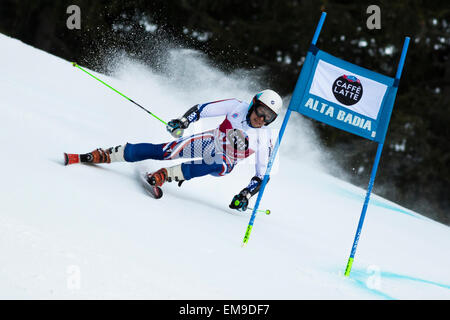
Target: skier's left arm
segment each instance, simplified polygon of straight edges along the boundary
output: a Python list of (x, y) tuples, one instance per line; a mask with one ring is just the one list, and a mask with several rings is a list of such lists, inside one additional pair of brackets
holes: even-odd
[(270, 136), (270, 132), (266, 131), (264, 137), (259, 137), (258, 144), (258, 148), (256, 153), (255, 174), (251, 179), (249, 184), (245, 188), (241, 190), (239, 194), (235, 195), (229, 207), (236, 210), (244, 211), (247, 209), (248, 203), (251, 197), (258, 193), (261, 187), (268, 164), (271, 154), (273, 148)]

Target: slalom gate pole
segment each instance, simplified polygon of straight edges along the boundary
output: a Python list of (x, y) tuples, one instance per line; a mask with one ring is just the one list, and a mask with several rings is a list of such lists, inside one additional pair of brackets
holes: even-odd
[[(245, 233), (242, 245), (243, 248), (247, 244), (253, 227), (256, 214), (265, 189), (267, 183), (269, 179), (271, 170), (279, 148), (283, 136), (288, 122), (291, 114), (291, 108), (289, 107), (287, 111), (281, 127), (279, 133), (274, 149), (269, 161), (264, 178), (261, 185), (255, 205), (253, 209), (251, 217)], [(322, 12), (320, 19), (315, 31), (312, 42), (313, 45), (317, 45), (316, 44), (326, 16), (326, 12)], [(298, 81), (291, 99), (290, 104), (296, 101), (296, 97), (298, 97), (301, 95), (299, 91), (301, 86), (298, 85), (301, 77), (299, 77)]]
[(376, 155), (374, 163), (372, 170), (370, 179), (365, 199), (358, 225), (351, 252), (347, 265), (345, 272), (345, 276), (348, 277), (350, 273), (354, 259), (357, 247), (361, 233), (368, 205), (376, 174), (383, 147), (383, 143), (379, 143), (378, 146)]
[(253, 226), (261, 199), (265, 189), (267, 183), (270, 176), (270, 172), (281, 142), (282, 137), (283, 137), (286, 126), (291, 114), (291, 110), (288, 109), (286, 114), (281, 128), (278, 137), (276, 145), (275, 145), (273, 154), (270, 159), (268, 165), (261, 187), (259, 191), (257, 199), (254, 207), (252, 213), (249, 223), (247, 227), (242, 246), (245, 246), (248, 242)]
[[(372, 189), (377, 171), (386, 135), (384, 136), (382, 141), (378, 145), (374, 163), (372, 170), (370, 179), (364, 203), (359, 221), (350, 256), (348, 260), (344, 276), (349, 277), (351, 269), (353, 264), (356, 251), (362, 229), (368, 206)], [(398, 83), (400, 79), (406, 57), (406, 54), (408, 49), (410, 38), (406, 37), (404, 42), (402, 51), (396, 74), (395, 79), (398, 88)], [(395, 95), (397, 90), (395, 89)], [(392, 105), (394, 102), (392, 99)]]
[(76, 67), (86, 73), (93, 78), (97, 80), (120, 95), (129, 101), (133, 103), (146, 112), (161, 122), (165, 125), (167, 125), (167, 123), (142, 106), (126, 96), (103, 81), (96, 77), (80, 66), (77, 63), (73, 62), (72, 61), (72, 65), (75, 67)]

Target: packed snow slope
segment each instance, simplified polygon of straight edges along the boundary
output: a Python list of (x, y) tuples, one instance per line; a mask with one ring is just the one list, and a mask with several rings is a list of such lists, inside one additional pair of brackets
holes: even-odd
[[(0, 120), (0, 177), (0, 299), (344, 299), (450, 299), (450, 228), (374, 195), (371, 200), (350, 279), (343, 276), (366, 191), (350, 184), (327, 173), (336, 170), (318, 146), (312, 127), (296, 113), (292, 118), (260, 207), (272, 211), (272, 215), (258, 214), (248, 245), (242, 249), (241, 245), (251, 212), (240, 213), (227, 208), (233, 196), (240, 191), (254, 174), (252, 158), (241, 164), (229, 175), (221, 178), (205, 177), (185, 182), (181, 188), (173, 184), (164, 185), (164, 198), (155, 201), (145, 193), (137, 178), (138, 172), (175, 164), (149, 160), (138, 163), (119, 163), (91, 166), (83, 165), (63, 166), (63, 152), (81, 153), (125, 143), (172, 141), (164, 125), (66, 61), (0, 34)], [(127, 59), (117, 59), (112, 76), (94, 74), (167, 121), (182, 114), (193, 104), (233, 97), (250, 100), (256, 89), (266, 89), (248, 75), (240, 73), (225, 75), (210, 65), (204, 57), (190, 50), (170, 50), (164, 70), (157, 73)], [(203, 120), (192, 125), (186, 134), (213, 128), (224, 119), (220, 117)], [(275, 135), (281, 124), (282, 114), (274, 125)]]

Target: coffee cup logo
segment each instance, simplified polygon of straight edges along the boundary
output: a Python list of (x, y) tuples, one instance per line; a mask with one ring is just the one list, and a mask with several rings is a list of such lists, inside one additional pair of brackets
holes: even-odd
[(359, 102), (362, 96), (363, 92), (363, 88), (359, 79), (354, 76), (348, 75), (343, 75), (335, 80), (332, 87), (333, 93), (336, 99), (341, 103), (348, 106), (353, 105)]

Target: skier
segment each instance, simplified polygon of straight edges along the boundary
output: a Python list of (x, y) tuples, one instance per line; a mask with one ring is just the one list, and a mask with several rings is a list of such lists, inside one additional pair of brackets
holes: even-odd
[[(229, 99), (199, 104), (192, 107), (180, 118), (169, 121), (166, 128), (177, 140), (171, 142), (159, 144), (144, 143), (134, 144), (128, 143), (107, 149), (98, 149), (86, 154), (65, 154), (65, 164), (82, 163), (107, 163), (119, 161), (135, 162), (148, 159), (163, 160), (171, 160), (181, 158), (200, 158), (202, 159), (182, 163), (174, 166), (160, 169), (155, 172), (147, 174), (146, 181), (161, 193), (157, 198), (163, 195), (159, 188), (166, 182), (177, 181), (179, 186), (186, 180), (206, 175), (223, 176), (231, 172), (237, 163), (255, 153), (256, 172), (247, 186), (234, 196), (229, 206), (230, 208), (245, 211), (248, 205), (249, 199), (259, 191), (271, 153), (272, 145), (270, 130), (266, 127), (275, 120), (282, 108), (282, 98), (275, 92), (268, 89), (255, 94), (250, 104), (236, 99)], [(203, 118), (225, 116), (224, 120), (218, 128), (186, 137), (182, 137), (183, 132), (190, 124)]]

